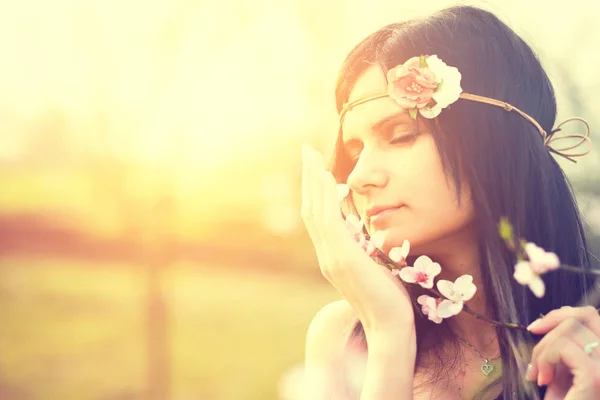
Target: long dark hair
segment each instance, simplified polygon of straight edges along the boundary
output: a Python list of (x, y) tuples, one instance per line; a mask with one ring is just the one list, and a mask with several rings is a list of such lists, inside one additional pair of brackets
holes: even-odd
[[(489, 105), (460, 100), (446, 109), (433, 121), (425, 121), (431, 129), (445, 169), (460, 190), (459, 174), (464, 174), (471, 189), (475, 212), (475, 222), (480, 241), (481, 266), (488, 306), (495, 311), (494, 319), (512, 321), (526, 325), (538, 317), (564, 305), (581, 305), (594, 284), (594, 280), (581, 274), (566, 273), (560, 270), (545, 275), (546, 295), (542, 300), (534, 297), (527, 288), (516, 283), (512, 277), (515, 260), (498, 235), (497, 225), (501, 217), (508, 217), (514, 227), (516, 235), (558, 254), (562, 263), (590, 268), (584, 231), (572, 189), (558, 163), (545, 147), (537, 128), (518, 115)], [(414, 56), (436, 54), (449, 65), (457, 67), (461, 73), (463, 91), (507, 102), (529, 114), (549, 133), (553, 128), (556, 115), (556, 102), (553, 88), (535, 53), (517, 34), (490, 12), (470, 6), (457, 6), (443, 10), (423, 19), (388, 25), (367, 37), (350, 52), (343, 64), (336, 87), (338, 113), (361, 74), (372, 65), (379, 65), (384, 72)], [(528, 352), (537, 339), (525, 332), (501, 328), (497, 330), (503, 365), (503, 374), (496, 383), (502, 383), (504, 399), (538, 398), (543, 394), (524, 383), (523, 376), (529, 357)], [(339, 182), (344, 182), (352, 168), (338, 137), (332, 168)], [(415, 307), (418, 351), (421, 355), (423, 334), (435, 331)], [(436, 333), (452, 340), (452, 334), (442, 324)], [(354, 331), (354, 339), (364, 333), (359, 321)]]

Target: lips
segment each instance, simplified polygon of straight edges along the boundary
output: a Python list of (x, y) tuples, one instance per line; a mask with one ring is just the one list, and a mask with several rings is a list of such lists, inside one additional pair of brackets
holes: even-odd
[(391, 211), (401, 208), (404, 205), (388, 205), (386, 206), (379, 206), (371, 207), (366, 210), (366, 217), (370, 219), (383, 215), (388, 212)]

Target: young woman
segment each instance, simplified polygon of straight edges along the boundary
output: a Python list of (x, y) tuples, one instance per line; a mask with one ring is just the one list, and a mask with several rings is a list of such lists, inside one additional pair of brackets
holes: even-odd
[[(344, 299), (326, 306), (312, 320), (307, 334), (306, 361), (308, 399), (538, 399), (600, 399), (600, 320), (591, 294), (595, 283), (590, 274), (574, 273), (557, 268), (528, 286), (517, 283), (515, 272), (516, 257), (498, 233), (498, 222), (505, 216), (512, 224), (515, 237), (522, 238), (558, 255), (562, 264), (590, 269), (584, 231), (571, 188), (555, 158), (572, 158), (586, 152), (561, 146), (555, 124), (556, 103), (552, 85), (531, 48), (493, 14), (477, 8), (463, 6), (449, 8), (423, 19), (388, 25), (364, 39), (346, 56), (335, 91), (341, 123), (332, 166), (327, 167), (319, 153), (306, 147), (303, 154), (303, 219), (316, 249), (321, 271)], [(349, 210), (363, 221), (366, 232), (381, 239), (379, 254), (386, 254), (407, 240), (411, 248), (405, 264), (412, 266), (423, 254), (442, 267), (438, 278), (455, 283), (458, 277), (469, 275), (477, 291), (464, 298), (470, 310), (489, 319), (526, 326), (537, 320), (528, 330), (495, 325), (466, 312), (444, 311), (438, 299), (427, 306), (420, 296), (432, 293), (422, 285), (406, 282), (360, 248), (347, 231), (336, 192), (336, 183), (348, 184)], [(366, 368), (357, 375), (348, 368), (362, 360)], [(431, 310), (439, 306), (436, 312), (447, 317), (439, 324)]]

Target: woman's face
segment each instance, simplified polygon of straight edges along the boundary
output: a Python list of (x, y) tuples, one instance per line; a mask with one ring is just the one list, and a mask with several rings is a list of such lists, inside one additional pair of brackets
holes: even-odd
[[(441, 163), (441, 159), (432, 135), (420, 124), (420, 134), (416, 135), (416, 122), (411, 119), (407, 111), (400, 108), (393, 99), (386, 97), (356, 106), (346, 114), (343, 126), (343, 139), (348, 156), (355, 161), (346, 182), (352, 190), (353, 201), (369, 232), (382, 231), (384, 239), (384, 251), (401, 244), (404, 239), (410, 240), (413, 254), (426, 253), (431, 255), (443, 247), (457, 245), (456, 239), (465, 236), (474, 214), (469, 185), (462, 185), (460, 203), (452, 178), (446, 175)], [(359, 78), (350, 95), (348, 102), (361, 98), (386, 92), (387, 84), (384, 73), (378, 66), (372, 66)]]

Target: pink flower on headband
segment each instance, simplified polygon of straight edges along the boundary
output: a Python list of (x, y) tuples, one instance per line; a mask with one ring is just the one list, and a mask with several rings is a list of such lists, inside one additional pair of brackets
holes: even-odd
[(416, 119), (417, 113), (428, 119), (437, 117), (442, 109), (457, 101), (462, 91), (460, 84), (462, 74), (454, 67), (450, 67), (435, 55), (427, 56), (413, 57), (404, 63), (389, 70), (387, 74), (389, 96), (395, 100), (401, 108), (407, 109), (412, 118)]
[(438, 85), (437, 79), (434, 73), (426, 68), (420, 68), (420, 57), (413, 57), (404, 63), (388, 71), (387, 77), (388, 81), (388, 90), (391, 96), (402, 108), (409, 109), (420, 109), (426, 106), (431, 101), (434, 91)]

